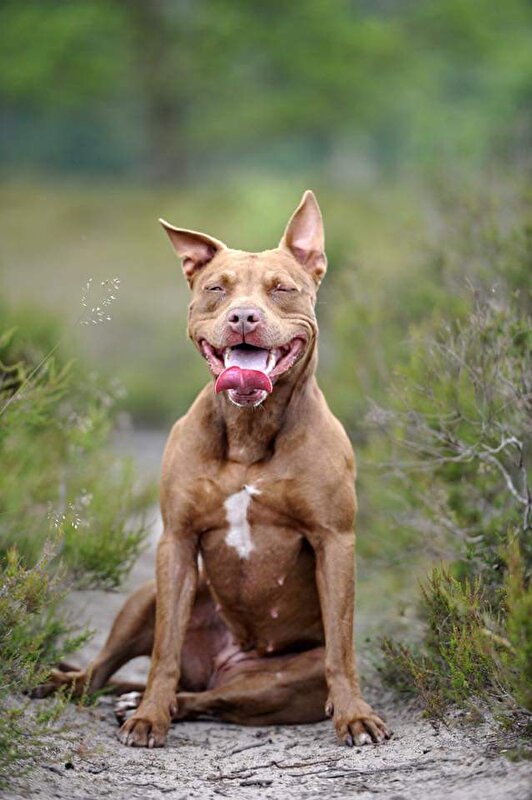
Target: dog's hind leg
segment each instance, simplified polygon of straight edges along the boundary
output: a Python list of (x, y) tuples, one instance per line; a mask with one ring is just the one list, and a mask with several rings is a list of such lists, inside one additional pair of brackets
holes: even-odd
[(120, 682), (109, 681), (110, 677), (123, 665), (137, 656), (150, 655), (153, 644), (155, 617), (155, 583), (152, 581), (142, 586), (129, 597), (115, 619), (103, 648), (94, 660), (83, 670), (61, 668), (53, 670), (45, 683), (35, 688), (31, 696), (40, 698), (48, 696), (61, 687), (66, 687), (75, 698), (86, 692), (96, 691), (108, 685), (117, 693), (144, 689), (142, 685)]
[(324, 667), (324, 648), (320, 647), (305, 652), (274, 657), (254, 658), (240, 662), (214, 680), (214, 687), (203, 692), (181, 692), (177, 693), (178, 709), (176, 720), (194, 719), (200, 716), (213, 716), (226, 721), (245, 725), (300, 724), (320, 721), (326, 718), (325, 709), (327, 694)]
[[(223, 620), (220, 616), (206, 583), (200, 578), (195, 600), (185, 638), (181, 656), (181, 674), (179, 688), (191, 692), (203, 692), (210, 684), (217, 655), (232, 642), (232, 638)], [(120, 695), (115, 702), (115, 714), (120, 725), (132, 715), (142, 700), (142, 690), (134, 689), (123, 689), (124, 694), (115, 692)]]

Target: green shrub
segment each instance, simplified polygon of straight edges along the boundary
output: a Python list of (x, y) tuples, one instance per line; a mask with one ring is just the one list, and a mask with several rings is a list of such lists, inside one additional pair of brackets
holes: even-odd
[[(61, 611), (61, 602), (69, 586), (117, 587), (137, 556), (147, 533), (142, 514), (153, 500), (151, 490), (137, 485), (131, 463), (113, 456), (108, 445), (117, 391), (102, 386), (95, 377), (47, 355), (55, 346), (46, 335), (28, 340), (12, 328), (0, 334), (0, 573), (0, 780), (6, 779), (11, 762), (29, 760), (66, 698), (61, 696), (43, 712), (29, 707), (19, 694), (42, 682), (51, 666), (75, 650), (88, 636), (69, 623)], [(54, 325), (41, 329), (48, 334)]]
[(504, 723), (519, 718), (520, 709), (532, 710), (531, 680), (532, 650), (532, 587), (525, 577), (523, 560), (515, 538), (510, 545), (511, 556), (505, 570), (505, 586), (499, 609), (495, 610), (481, 578), (456, 580), (445, 567), (435, 567), (422, 586), (421, 608), (426, 622), (426, 634), (420, 646), (385, 638), (381, 645), (386, 658), (382, 673), (385, 679), (402, 693), (419, 695), (429, 717), (444, 719), (450, 704), (477, 710), (478, 701), (484, 702)]
[(449, 703), (469, 705), (473, 698), (481, 698), (506, 715), (514, 713), (519, 704), (531, 710), (530, 679), (532, 643), (530, 572), (532, 567), (531, 500), (528, 463), (532, 438), (530, 367), (532, 332), (529, 318), (513, 297), (499, 291), (496, 296), (475, 291), (467, 318), (420, 327), (414, 339), (410, 363), (401, 369), (394, 385), (395, 408), (374, 408), (371, 416), (392, 444), (390, 463), (395, 491), (401, 491), (410, 514), (403, 517), (403, 523), (416, 530), (429, 552), (442, 555), (448, 565), (434, 568), (422, 587), (421, 610), (427, 626), (423, 641), (416, 645), (385, 639), (383, 649), (388, 661), (384, 672), (390, 680), (419, 693), (429, 714), (441, 717)]
[(36, 754), (50, 723), (58, 716), (67, 697), (62, 693), (46, 709), (45, 713), (37, 709), (30, 709), (20, 695), (42, 682), (53, 665), (73, 652), (85, 641), (88, 635), (86, 631), (77, 631), (61, 612), (60, 605), (65, 593), (62, 575), (54, 565), (57, 550), (49, 543), (37, 564), (31, 567), (24, 567), (15, 548), (9, 551), (0, 563), (2, 582), (0, 593), (0, 648), (2, 655), (0, 662), (0, 786), (7, 781), (14, 761), (20, 765)]
[(527, 709), (532, 709), (532, 586), (530, 580), (530, 573), (526, 574), (526, 568), (516, 537), (510, 542), (505, 554), (506, 571), (504, 585), (504, 605), (506, 621), (506, 634), (508, 638), (509, 646), (503, 654), (504, 663), (508, 673), (508, 682), (512, 687), (517, 702)]
[(3, 511), (0, 523), (0, 552), (5, 552), (14, 545), (27, 564), (35, 563), (40, 557), (44, 543), (55, 529), (62, 534), (61, 558), (79, 585), (116, 586), (132, 564), (141, 546), (144, 535), (144, 521), (132, 522), (133, 515), (144, 508), (148, 499), (146, 491), (136, 487), (131, 463), (113, 456), (107, 444), (113, 423), (112, 411), (118, 392), (112, 387), (103, 387), (93, 374), (83, 378), (68, 364), (60, 366), (50, 358), (33, 378), (28, 377), (35, 367), (31, 361), (13, 361), (12, 352), (19, 353), (15, 330), (10, 330), (0, 337), (0, 453), (3, 467), (0, 476), (0, 505)]

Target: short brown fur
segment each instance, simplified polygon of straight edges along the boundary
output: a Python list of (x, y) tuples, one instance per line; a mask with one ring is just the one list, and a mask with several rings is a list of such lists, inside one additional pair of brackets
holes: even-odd
[[(245, 343), (269, 349), (295, 341), (305, 344), (296, 362), (276, 376), (273, 391), (258, 408), (236, 407), (225, 393), (216, 396), (211, 383), (204, 388), (186, 415), (173, 426), (164, 454), (160, 495), (164, 530), (157, 549), (156, 584), (145, 585), (131, 596), (116, 619), (104, 649), (88, 669), (81, 672), (55, 671), (41, 695), (64, 683), (73, 684), (77, 690), (101, 688), (122, 664), (138, 655), (152, 653), (149, 679), (138, 709), (120, 728), (119, 740), (133, 746), (163, 746), (170, 722), (207, 714), (242, 724), (304, 723), (332, 716), (339, 738), (348, 744), (381, 741), (389, 736), (386, 726), (361, 696), (355, 661), (353, 634), (355, 579), (355, 468), (353, 452), (345, 430), (330, 411), (315, 379), (317, 327), (314, 309), (317, 289), (326, 269), (321, 215), (313, 193), (306, 192), (277, 249), (254, 254), (230, 249), (214, 238), (163, 224), (179, 257), (192, 290), (188, 334), (203, 356), (206, 342), (215, 353), (242, 340), (244, 333), (227, 323), (232, 309), (256, 310), (260, 322), (245, 335)], [(244, 558), (226, 541), (228, 526), (226, 500), (252, 486), (247, 514), (253, 550)], [(117, 690), (135, 687), (118, 685)]]

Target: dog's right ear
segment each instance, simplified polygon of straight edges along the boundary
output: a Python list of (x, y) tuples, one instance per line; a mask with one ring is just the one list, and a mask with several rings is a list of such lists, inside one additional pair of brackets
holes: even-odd
[(198, 270), (210, 262), (218, 252), (227, 248), (224, 244), (214, 238), (202, 233), (174, 227), (163, 219), (158, 219), (166, 232), (178, 257), (182, 259), (182, 267), (187, 280), (190, 285)]

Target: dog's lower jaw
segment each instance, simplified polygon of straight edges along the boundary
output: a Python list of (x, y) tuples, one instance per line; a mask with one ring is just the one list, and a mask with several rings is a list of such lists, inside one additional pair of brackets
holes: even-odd
[(240, 408), (249, 408), (253, 409), (261, 406), (268, 396), (268, 392), (264, 391), (257, 391), (248, 397), (243, 395), (239, 395), (235, 390), (227, 390), (227, 397), (232, 404)]

